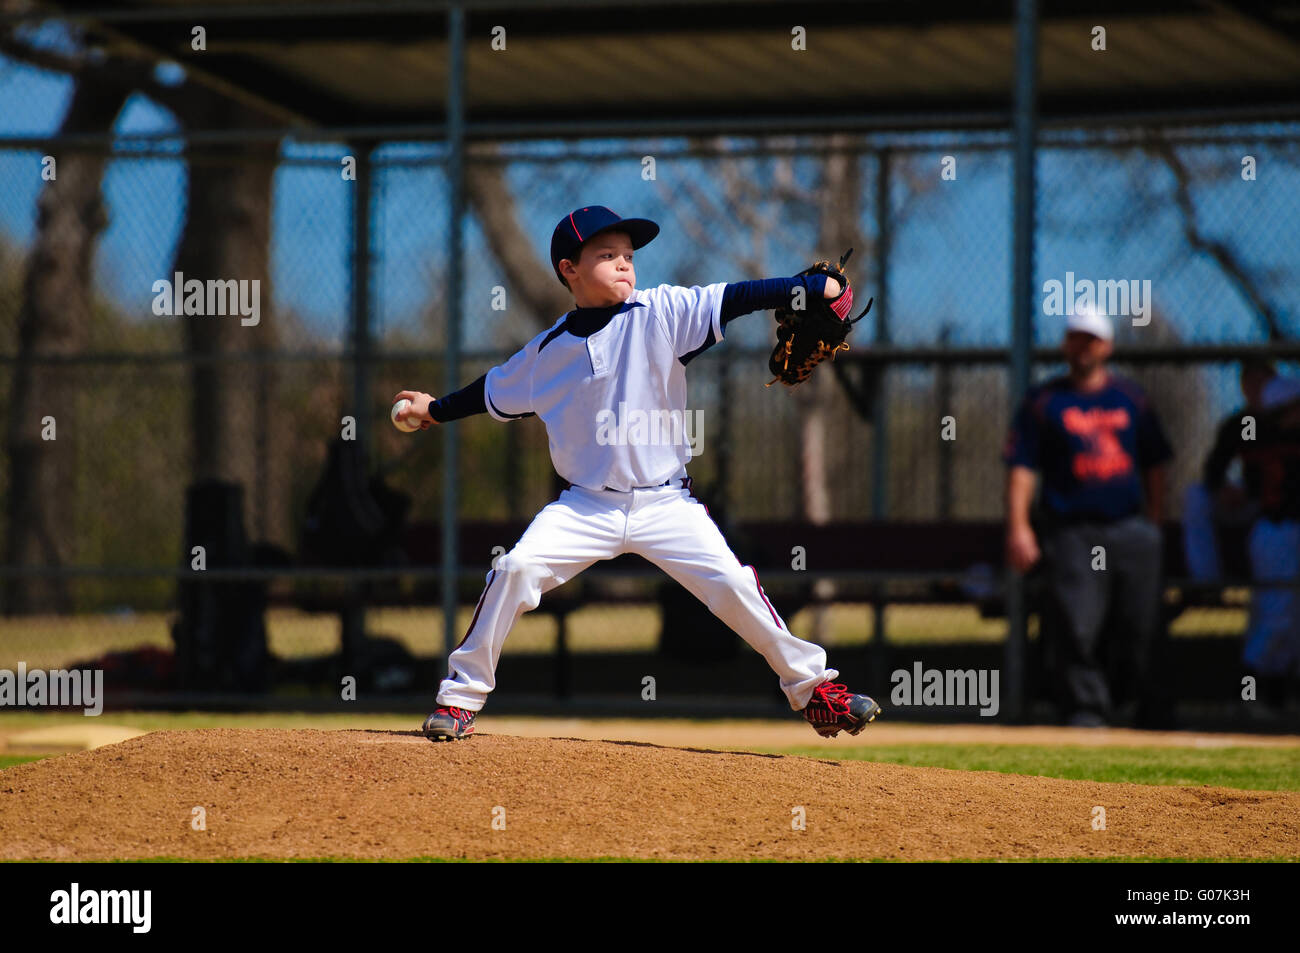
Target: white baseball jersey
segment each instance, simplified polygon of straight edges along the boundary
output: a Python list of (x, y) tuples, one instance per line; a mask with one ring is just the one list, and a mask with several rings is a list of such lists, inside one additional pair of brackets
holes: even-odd
[(725, 282), (688, 288), (666, 284), (634, 292), (603, 328), (585, 337), (573, 331), (568, 314), (486, 375), (485, 396), (488, 413), (502, 422), (534, 414), (542, 419), (547, 429), (551, 457), (557, 473), (571, 484), (597, 490), (608, 488), (621, 491), (657, 485), (685, 474), (690, 451), (685, 365), (696, 354), (724, 337), (720, 314)]

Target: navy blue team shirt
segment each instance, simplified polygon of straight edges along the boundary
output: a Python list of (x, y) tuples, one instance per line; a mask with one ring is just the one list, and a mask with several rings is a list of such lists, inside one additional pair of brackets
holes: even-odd
[(1041, 502), (1048, 515), (1059, 519), (1113, 521), (1141, 513), (1143, 498), (1141, 471), (1167, 462), (1174, 455), (1160, 422), (1145, 393), (1135, 382), (1110, 374), (1104, 388), (1088, 393), (1077, 391), (1068, 376), (1061, 376), (1030, 390), (1017, 413), (1002, 457), (1008, 466), (1025, 466), (1041, 473)]

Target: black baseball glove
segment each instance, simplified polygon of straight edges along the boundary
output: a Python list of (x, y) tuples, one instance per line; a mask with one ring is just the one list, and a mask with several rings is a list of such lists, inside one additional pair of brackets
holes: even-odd
[(853, 291), (843, 268), (852, 253), (851, 247), (840, 259), (838, 265), (826, 260), (819, 261), (798, 275), (824, 274), (840, 282), (841, 292), (836, 298), (828, 299), (821, 295), (806, 295), (802, 311), (786, 305), (775, 310), (777, 342), (769, 361), (769, 368), (775, 376), (766, 386), (779, 382), (792, 387), (806, 380), (820, 362), (840, 351), (849, 349), (845, 339), (856, 323), (867, 314), (874, 300), (870, 299), (865, 309), (855, 318), (848, 317), (853, 305)]

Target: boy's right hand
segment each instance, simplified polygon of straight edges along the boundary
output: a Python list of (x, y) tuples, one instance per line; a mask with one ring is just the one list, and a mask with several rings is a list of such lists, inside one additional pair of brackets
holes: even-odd
[(426, 430), (433, 424), (438, 423), (429, 415), (429, 407), (433, 400), (432, 396), (426, 393), (404, 390), (396, 395), (393, 402), (396, 403), (401, 400), (405, 399), (410, 401), (410, 406), (400, 415), (403, 420), (409, 423), (418, 423), (421, 430)]

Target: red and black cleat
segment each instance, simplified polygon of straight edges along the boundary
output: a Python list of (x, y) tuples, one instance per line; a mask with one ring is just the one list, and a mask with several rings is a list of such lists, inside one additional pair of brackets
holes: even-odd
[(857, 734), (878, 716), (881, 710), (879, 705), (871, 698), (865, 695), (856, 695), (849, 692), (845, 685), (825, 682), (816, 687), (808, 704), (802, 712), (805, 718), (822, 737), (834, 737), (843, 729), (853, 735)]
[(474, 730), (475, 712), (455, 707), (439, 706), (424, 722), (422, 730), (426, 738), (433, 740), (456, 740), (471, 736)]

